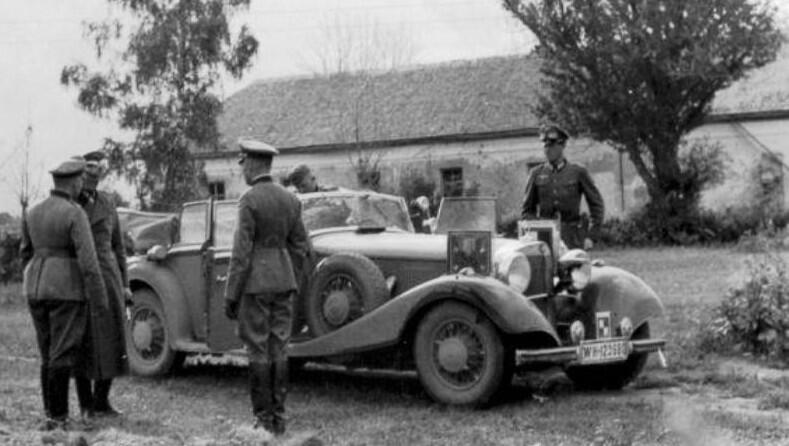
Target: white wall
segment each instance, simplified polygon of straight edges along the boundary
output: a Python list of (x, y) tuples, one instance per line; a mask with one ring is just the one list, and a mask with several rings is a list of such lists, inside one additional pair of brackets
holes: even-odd
[[(516, 215), (519, 211), (528, 174), (528, 164), (543, 161), (542, 145), (535, 136), (492, 140), (414, 145), (376, 149), (370, 151), (381, 158), (383, 190), (394, 192), (399, 190), (400, 175), (408, 169), (417, 169), (433, 179), (440, 188), (440, 169), (448, 167), (462, 167), (465, 186), (470, 187), (475, 183), (479, 184), (480, 194), (497, 196), (502, 217)], [(690, 139), (707, 139), (721, 144), (730, 159), (724, 183), (706, 192), (702, 204), (707, 207), (717, 209), (738, 205), (753, 196), (755, 186), (753, 173), (762, 153), (769, 150), (789, 158), (789, 126), (780, 120), (746, 122), (742, 124), (730, 123), (707, 124), (690, 134)], [(607, 217), (622, 216), (645, 203), (647, 196), (644, 185), (626, 155), (622, 156), (623, 164), (620, 171), (620, 155), (608, 146), (583, 138), (570, 140), (566, 153), (568, 160), (588, 167), (605, 200)], [(356, 188), (357, 183), (348, 152), (335, 150), (316, 151), (309, 153), (288, 153), (287, 149), (274, 160), (273, 171), (275, 178), (282, 176), (299, 164), (308, 164), (318, 178), (319, 183)], [(227, 196), (239, 196), (246, 188), (235, 157), (205, 159), (205, 170), (209, 181), (225, 180)], [(783, 182), (785, 207), (789, 189), (789, 178)]]

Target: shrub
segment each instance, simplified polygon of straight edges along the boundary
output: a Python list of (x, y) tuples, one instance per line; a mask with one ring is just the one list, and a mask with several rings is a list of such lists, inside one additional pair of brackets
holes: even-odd
[(784, 244), (784, 238), (786, 237), (785, 230), (779, 230), (773, 227), (768, 228), (754, 233), (749, 230), (742, 235), (735, 246), (735, 250), (740, 252), (757, 253), (761, 253), (766, 251), (783, 249)]
[[(685, 214), (659, 215), (644, 209), (637, 211), (625, 219), (612, 218), (604, 222), (599, 232), (599, 243), (605, 246), (643, 246), (735, 243), (757, 235), (772, 239), (776, 247), (780, 237), (789, 220), (789, 213), (781, 211), (766, 213), (761, 207), (746, 205), (721, 211), (699, 210)], [(752, 252), (759, 250), (744, 249)]]
[(757, 406), (758, 410), (773, 410), (777, 409), (784, 410), (789, 410), (789, 392), (782, 389), (774, 389), (769, 393), (760, 399)]
[(400, 177), (398, 190), (397, 193), (405, 198), (406, 202), (410, 203), (418, 197), (423, 196), (428, 197), (430, 204), (430, 216), (436, 216), (441, 199), (437, 194), (436, 185), (435, 181), (421, 169), (412, 168), (403, 171)]
[(436, 190), (436, 185), (435, 181), (422, 171), (414, 168), (410, 168), (403, 171), (400, 177), (398, 193), (408, 201), (412, 200), (420, 196), (425, 196), (429, 198), (433, 197)]
[(21, 236), (18, 234), (4, 234), (0, 240), (0, 283), (5, 284), (12, 282), (21, 281), (22, 277), (22, 273), (21, 260), (18, 254), (21, 241)]
[(723, 347), (730, 346), (737, 350), (765, 356), (769, 358), (784, 360), (789, 350), (789, 276), (786, 264), (779, 254), (773, 251), (767, 251), (760, 255), (747, 259), (745, 265), (745, 277), (743, 283), (730, 289), (721, 304), (716, 310), (716, 317), (712, 320), (708, 329)]

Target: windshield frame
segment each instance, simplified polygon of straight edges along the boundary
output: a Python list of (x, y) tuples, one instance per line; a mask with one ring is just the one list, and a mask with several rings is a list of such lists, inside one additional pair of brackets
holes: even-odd
[[(305, 202), (312, 199), (326, 198), (351, 199), (358, 199), (364, 196), (369, 196), (391, 201), (398, 204), (399, 209), (403, 216), (403, 223), (406, 229), (396, 226), (388, 226), (386, 230), (407, 232), (414, 233), (413, 225), (409, 216), (404, 198), (399, 196), (365, 191), (361, 192), (353, 191), (331, 191), (327, 192), (319, 192), (304, 194), (296, 194), (302, 205), (302, 213), (304, 209)], [(219, 208), (226, 208), (231, 205), (234, 210), (235, 218), (237, 218), (237, 207), (238, 199), (215, 200), (211, 212), (212, 218), (215, 222), (212, 226), (212, 240), (214, 240), (214, 247), (220, 249), (228, 249), (232, 247), (224, 244), (220, 246), (219, 240), (232, 240), (232, 235), (223, 237), (219, 236), (216, 232), (221, 227), (227, 229), (227, 225), (221, 224), (217, 220), (219, 213)], [(353, 225), (347, 225), (343, 226), (329, 226), (317, 229), (310, 230), (306, 228), (310, 234), (320, 233), (328, 231), (345, 230), (357, 230), (367, 226)], [(235, 219), (233, 221), (233, 230), (235, 230)]]
[[(436, 228), (435, 233), (440, 234), (446, 234), (452, 231), (488, 231), (495, 234), (497, 230), (497, 201), (495, 197), (485, 196), (473, 196), (469, 197), (443, 197), (436, 216)], [(470, 215), (474, 215), (475, 219), (465, 218)], [(474, 203), (480, 203), (482, 206), (474, 206)], [(484, 205), (489, 205), (488, 209), (483, 208)], [(457, 219), (460, 215), (463, 219)], [(473, 206), (473, 211), (469, 211)]]
[[(391, 225), (383, 229), (402, 231), (414, 233), (415, 231), (409, 215), (404, 197), (393, 195), (380, 193), (372, 191), (353, 191), (345, 190), (343, 191), (335, 191), (317, 192), (297, 195), (302, 203), (302, 214), (304, 211), (304, 207), (307, 202), (314, 199), (335, 199), (354, 200), (358, 201), (361, 199), (370, 197), (397, 203), (400, 212), (403, 217), (402, 220), (403, 227)], [(328, 226), (312, 230), (311, 232), (322, 231), (337, 228), (353, 229), (373, 227), (371, 226), (361, 225), (350, 225)]]

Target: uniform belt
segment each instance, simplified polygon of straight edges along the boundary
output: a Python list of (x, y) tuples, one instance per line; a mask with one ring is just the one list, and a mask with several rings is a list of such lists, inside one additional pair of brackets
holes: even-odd
[(567, 219), (562, 219), (559, 214), (556, 214), (549, 216), (544, 215), (540, 214), (540, 218), (549, 219), (559, 219), (561, 224), (576, 224), (580, 222), (581, 220), (580, 218), (565, 220)]
[(282, 249), (288, 247), (285, 241), (278, 237), (269, 235), (271, 236), (260, 239), (255, 242), (255, 245), (260, 248), (269, 249)]
[(286, 249), (287, 247), (288, 246), (284, 243), (268, 243), (264, 244), (260, 243), (262, 244), (256, 244), (255, 246), (262, 249)]
[(76, 254), (68, 249), (44, 248), (37, 248), (34, 252), (34, 257), (45, 258), (55, 257), (58, 258), (76, 258)]

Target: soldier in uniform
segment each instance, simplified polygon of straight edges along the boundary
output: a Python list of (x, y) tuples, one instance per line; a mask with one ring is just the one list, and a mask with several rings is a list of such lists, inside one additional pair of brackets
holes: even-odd
[(25, 268), (23, 287), (35, 328), (41, 359), (41, 386), (46, 419), (43, 429), (65, 428), (68, 417), (68, 390), (70, 378), (79, 359), (88, 317), (87, 301), (96, 308), (106, 310), (108, 302), (86, 214), (74, 200), (82, 187), (82, 175), (85, 168), (84, 161), (71, 159), (51, 171), (54, 187), (49, 197), (31, 208), (26, 216), (20, 249), (21, 258)]
[(127, 370), (127, 360), (124, 331), (125, 317), (125, 303), (131, 299), (131, 291), (128, 286), (124, 243), (115, 204), (111, 195), (96, 189), (103, 170), (101, 162), (105, 156), (103, 152), (95, 151), (85, 154), (86, 168), (83, 188), (77, 200), (87, 214), (104, 283), (109, 302), (109, 313), (100, 314), (89, 305), (89, 321), (86, 336), (87, 349), (80, 372), (76, 378), (77, 390), (82, 411), (84, 416), (117, 416), (122, 414), (109, 403), (109, 394), (113, 378), (124, 374)]
[(295, 187), (299, 193), (323, 192), (337, 190), (337, 187), (319, 185), (314, 174), (311, 171), (306, 165), (303, 164), (296, 167), (288, 176), (286, 181), (288, 185)]
[[(562, 239), (569, 249), (578, 248), (591, 249), (593, 245), (592, 239), (603, 220), (604, 212), (604, 203), (601, 195), (585, 167), (570, 163), (564, 157), (563, 152), (569, 135), (558, 126), (551, 125), (541, 128), (540, 138), (543, 143), (547, 162), (535, 168), (528, 178), (521, 215), (523, 219), (560, 219)], [(591, 227), (583, 228), (580, 212), (580, 203), (582, 194), (585, 198), (591, 215)]]
[(285, 432), (285, 398), (287, 393), (288, 375), (286, 348), (290, 336), (293, 311), (293, 298), (297, 290), (298, 278), (308, 252), (309, 244), (301, 216), (301, 203), (295, 195), (272, 181), (270, 174), (272, 159), (278, 152), (275, 148), (259, 141), (241, 139), (239, 143), (242, 153), (241, 164), (245, 180), (251, 187), (239, 200), (238, 217), (229, 267), (225, 299), (225, 311), (229, 319), (238, 319), (238, 333), (248, 351), (250, 395), (257, 428), (261, 427), (278, 435)]

